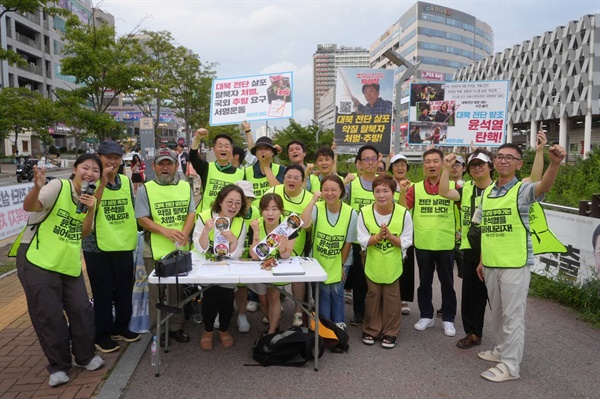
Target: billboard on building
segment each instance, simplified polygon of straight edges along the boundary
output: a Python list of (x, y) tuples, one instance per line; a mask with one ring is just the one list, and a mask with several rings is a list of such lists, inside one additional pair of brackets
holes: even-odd
[(335, 141), (339, 153), (355, 154), (361, 146), (368, 144), (374, 146), (382, 153), (387, 155), (390, 151), (391, 128), (393, 109), (392, 99), (393, 95), (394, 71), (382, 69), (348, 68), (338, 68), (335, 93), (335, 106), (336, 110), (335, 125)]
[(230, 78), (214, 79), (212, 83), (210, 125), (214, 126), (239, 123), (245, 120), (249, 121), (267, 120), (293, 117), (293, 72), (279, 72), (268, 74)]
[(411, 83), (409, 119), (409, 144), (433, 144), (443, 146), (468, 146), (472, 143), (476, 146), (499, 146), (505, 142), (509, 83), (508, 81), (480, 81), (474, 82)]

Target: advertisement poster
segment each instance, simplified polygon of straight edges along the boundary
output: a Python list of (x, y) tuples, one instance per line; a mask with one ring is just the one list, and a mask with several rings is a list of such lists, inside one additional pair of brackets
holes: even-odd
[(269, 74), (232, 78), (216, 79), (212, 81), (210, 126), (233, 124), (238, 124), (245, 120), (249, 122), (261, 120), (267, 120), (293, 117), (293, 72), (281, 72)]
[(582, 284), (591, 279), (598, 279), (600, 275), (600, 219), (593, 218), (554, 211), (545, 210), (545, 213), (549, 227), (556, 236), (567, 249), (567, 254), (546, 254), (535, 256), (535, 263), (532, 271), (551, 278), (565, 278), (578, 284)]
[(482, 81), (478, 82), (467, 82), (415, 83), (411, 84), (408, 144), (431, 144), (443, 146), (469, 146), (472, 141), (475, 146), (483, 146), (492, 147), (499, 146), (506, 141), (506, 127), (509, 81)]
[(391, 128), (393, 109), (393, 87), (394, 71), (383, 69), (338, 68), (335, 92), (335, 105), (336, 109), (335, 128), (335, 142), (339, 153), (350, 154), (356, 154), (360, 147), (367, 144), (373, 145), (382, 153), (386, 155), (390, 153)]
[(268, 257), (272, 252), (276, 250), (280, 243), (280, 236), (288, 237), (302, 226), (303, 222), (297, 214), (293, 213), (288, 216), (288, 217), (253, 248), (257, 256), (262, 260)]
[(23, 202), (27, 194), (33, 187), (33, 183), (20, 183), (22, 184), (0, 187), (0, 240), (18, 235), (26, 224), (29, 214), (23, 210)]

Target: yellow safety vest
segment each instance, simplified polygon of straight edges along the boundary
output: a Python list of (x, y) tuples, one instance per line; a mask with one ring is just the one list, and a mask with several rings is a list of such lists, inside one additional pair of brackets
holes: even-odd
[[(456, 221), (455, 202), (438, 195), (431, 195), (426, 192), (424, 181), (414, 185), (414, 192), (415, 196), (412, 210), (414, 227), (414, 238), (415, 248), (423, 250), (430, 250), (437, 251), (454, 249), (455, 245)], [(454, 182), (450, 182), (450, 190), (455, 188)]]
[(119, 190), (110, 190), (105, 188), (96, 214), (95, 223), (96, 237), (98, 248), (103, 251), (132, 251), (136, 248), (138, 239), (137, 228), (137, 223), (135, 217), (131, 194), (131, 187), (129, 179), (125, 175), (120, 175), (121, 182), (121, 186)]
[(236, 169), (235, 173), (231, 174), (221, 172), (216, 165), (214, 161), (208, 164), (208, 170), (205, 187), (202, 198), (196, 209), (197, 216), (201, 212), (210, 209), (220, 190), (224, 187), (228, 185), (244, 179), (244, 171), (241, 169)]
[[(238, 238), (240, 237), (244, 223), (244, 219), (241, 217), (233, 217), (230, 222), (231, 224), (229, 230)], [(205, 254), (205, 259), (214, 259), (214, 233), (215, 235), (214, 229), (209, 232), (208, 237), (209, 242), (208, 244), (208, 248)], [(200, 213), (199, 218), (203, 224), (206, 224), (206, 221), (212, 218), (212, 212), (210, 209)]]
[[(285, 194), (285, 185), (279, 185), (274, 187), (268, 191), (280, 195), (284, 203), (284, 210), (283, 215), (286, 217), (293, 213), (301, 215), (310, 202), (312, 198), (308, 191), (303, 189), (302, 194), (302, 198), (299, 203), (293, 202), (287, 194)], [(306, 241), (306, 230), (302, 229), (299, 229), (294, 248), (294, 256), (305, 256), (304, 250)]]
[[(253, 166), (249, 166), (244, 169), (245, 171), (245, 179), (253, 184), (253, 189), (256, 196), (252, 204), (258, 207), (260, 200), (265, 192), (272, 187), (267, 178), (268, 177), (262, 177), (258, 178), (254, 176)], [(272, 172), (276, 177), (279, 173), (280, 169), (280, 165), (271, 163), (271, 168)]]

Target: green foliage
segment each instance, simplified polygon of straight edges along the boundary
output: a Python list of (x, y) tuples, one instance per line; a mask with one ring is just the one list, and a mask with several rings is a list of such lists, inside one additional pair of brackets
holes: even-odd
[(568, 280), (564, 279), (555, 280), (532, 273), (532, 277), (530, 287), (530, 294), (545, 299), (551, 299), (568, 306), (579, 312), (584, 320), (590, 322), (596, 327), (600, 327), (600, 280), (592, 280), (579, 287)]
[(273, 138), (273, 143), (280, 145), (283, 150), (279, 157), (285, 165), (289, 160), (286, 149), (288, 144), (292, 141), (296, 140), (305, 144), (306, 148), (306, 160), (309, 162), (313, 162), (315, 158), (315, 153), (320, 146), (330, 147), (333, 142), (333, 131), (329, 130), (319, 131), (319, 142), (316, 141), (318, 128), (316, 125), (309, 125), (304, 127), (290, 118), (289, 122), (290, 122), (289, 126), (282, 130), (277, 130)]
[(48, 150), (48, 153), (54, 155), (58, 154), (59, 152), (59, 151), (56, 146), (52, 145), (51, 145)]
[(235, 125), (222, 125), (213, 127), (207, 130), (209, 131), (208, 137), (205, 144), (212, 148), (212, 142), (215, 136), (222, 134), (226, 134), (230, 136), (233, 140), (235, 145), (237, 145), (245, 149), (247, 146), (245, 138), (241, 133), (239, 127)]
[(67, 147), (63, 146), (59, 148), (59, 153), (63, 154), (68, 152), (68, 151)]

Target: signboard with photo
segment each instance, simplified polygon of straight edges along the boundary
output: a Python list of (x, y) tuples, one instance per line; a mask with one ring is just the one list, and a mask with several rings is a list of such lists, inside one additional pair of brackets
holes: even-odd
[(249, 121), (267, 120), (293, 117), (293, 72), (279, 72), (268, 74), (231, 78), (213, 79), (212, 86), (210, 126), (240, 123), (245, 120)]
[(478, 82), (463, 82), (415, 83), (411, 84), (408, 144), (431, 144), (443, 146), (468, 146), (472, 142), (477, 146), (499, 146), (506, 141), (506, 127), (509, 81), (482, 81)]
[(215, 257), (223, 256), (227, 256), (229, 253), (229, 241), (223, 236), (222, 232), (229, 230), (230, 224), (230, 220), (226, 217), (217, 217), (214, 222), (214, 247), (213, 249)]
[(281, 236), (288, 237), (290, 236), (301, 227), (303, 223), (300, 217), (296, 214), (292, 213), (279, 225), (254, 247), (254, 250), (257, 256), (262, 260), (266, 259), (272, 252), (276, 250), (280, 243)]

